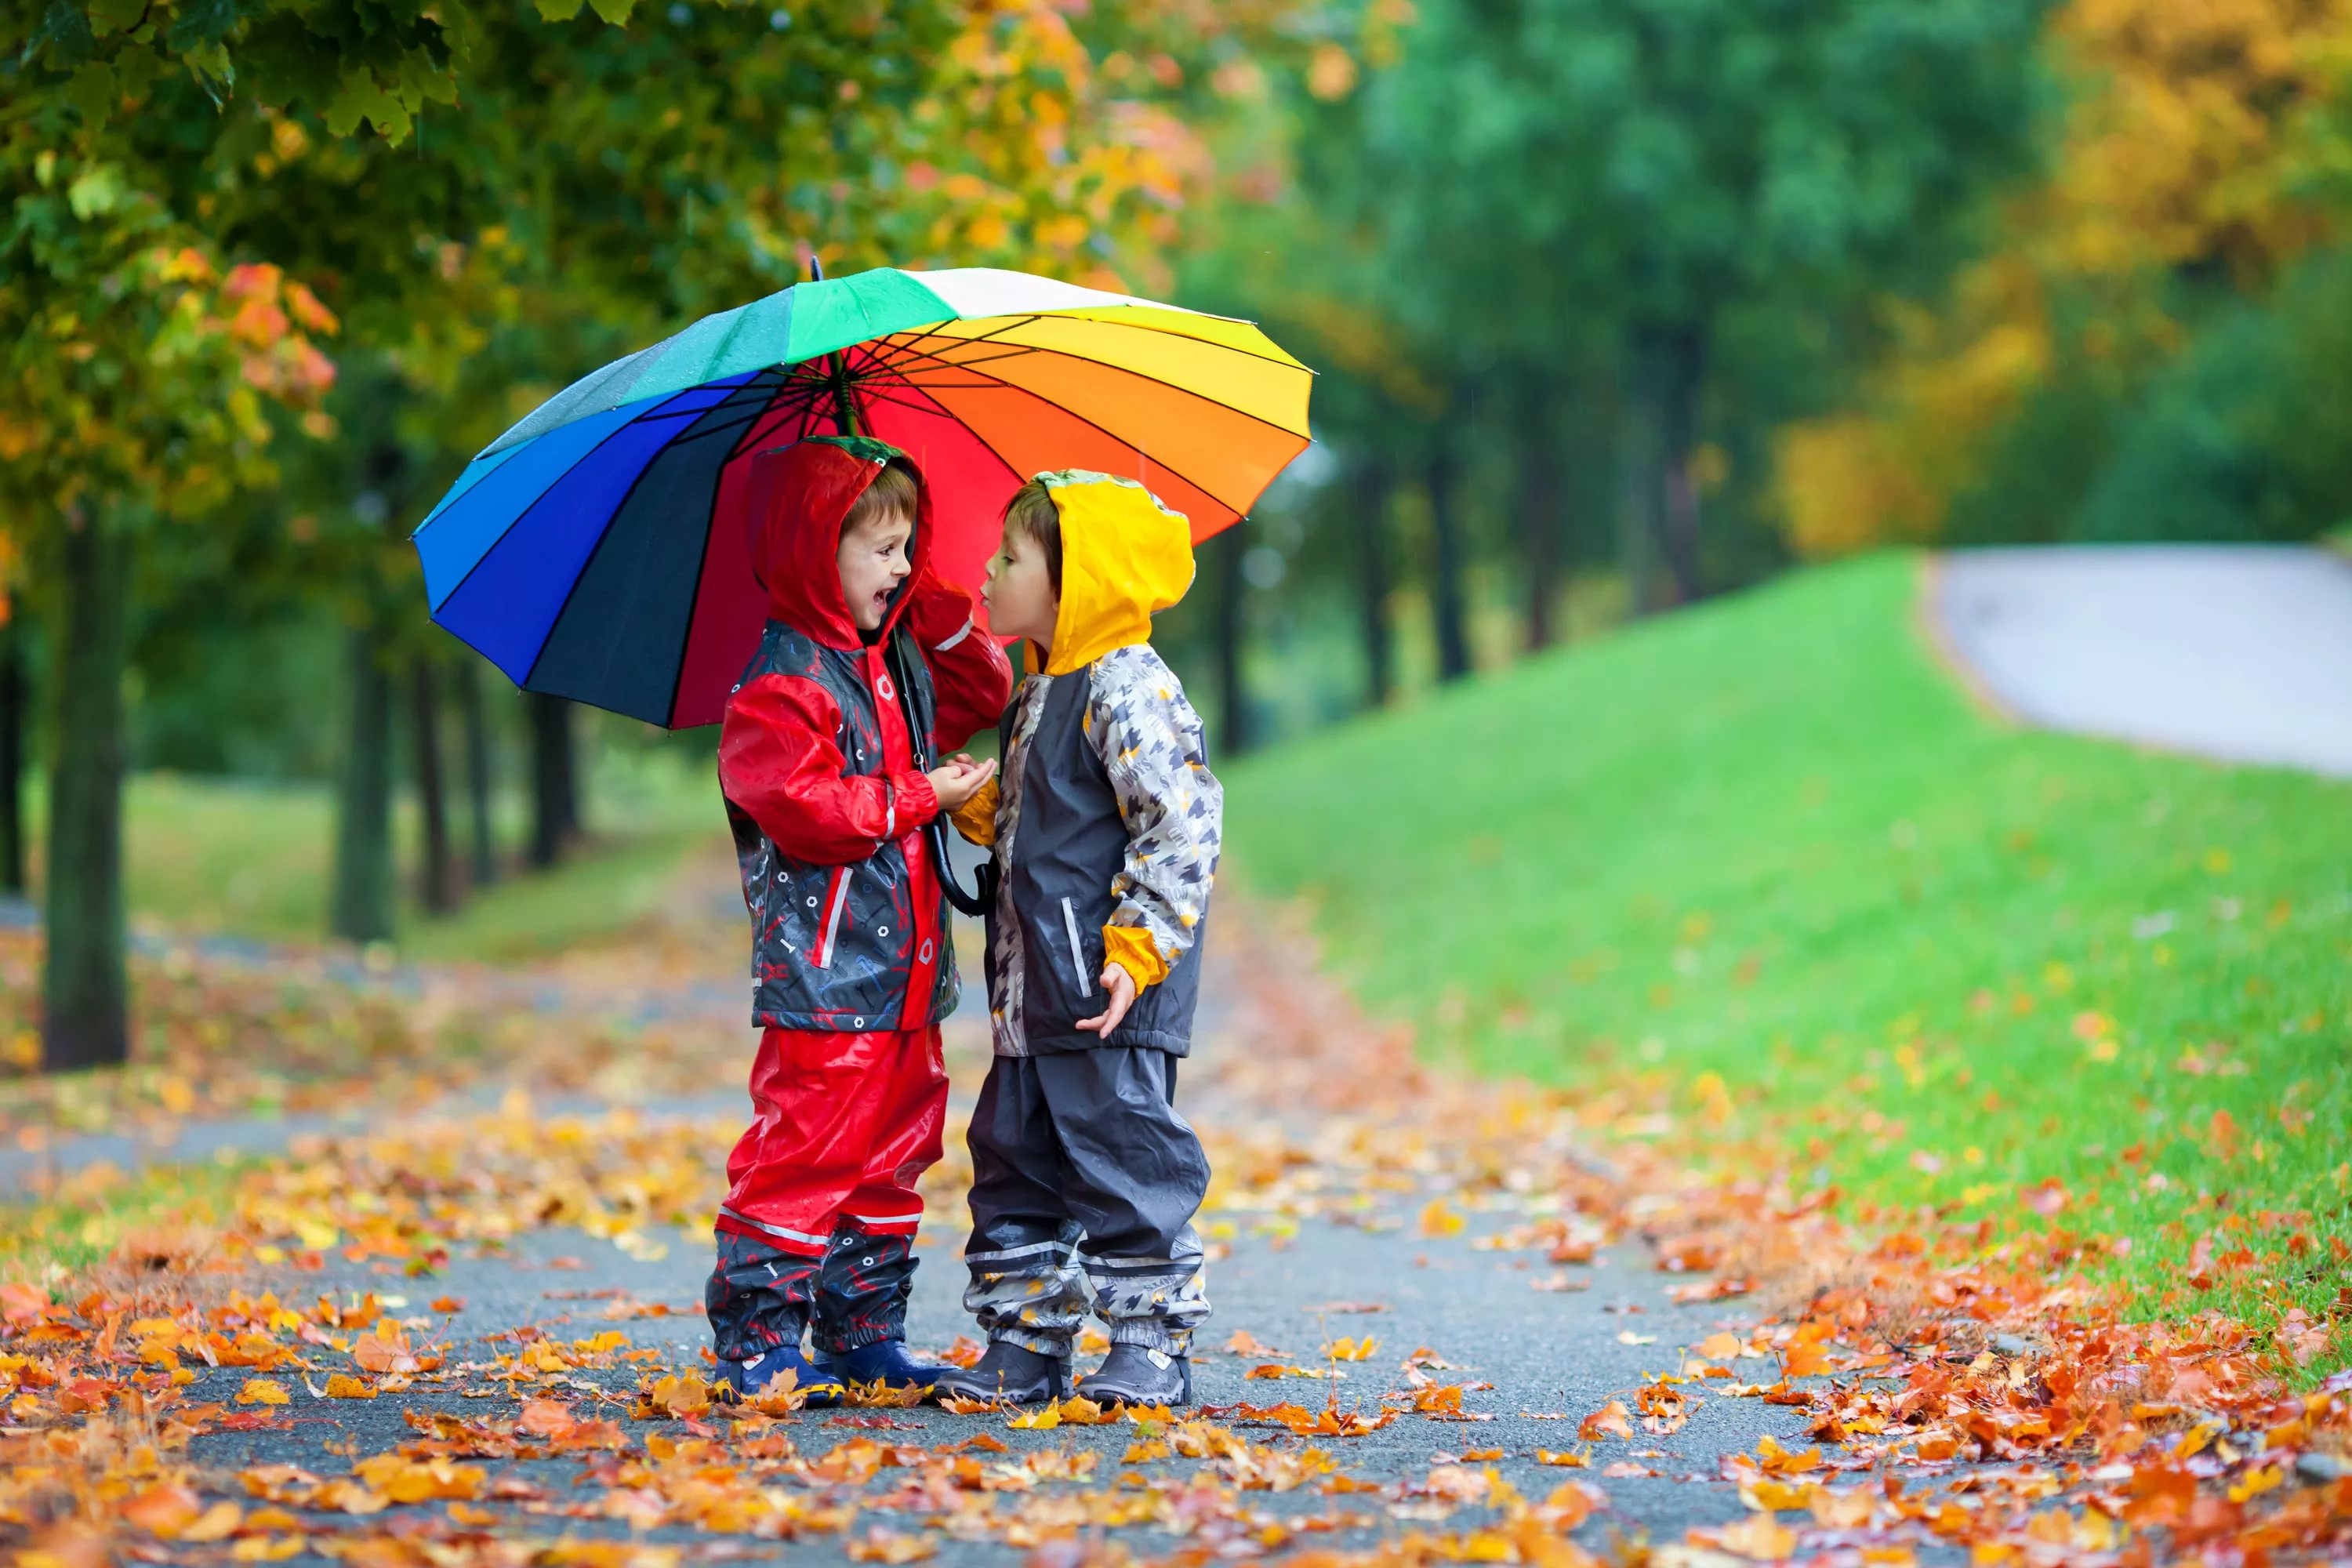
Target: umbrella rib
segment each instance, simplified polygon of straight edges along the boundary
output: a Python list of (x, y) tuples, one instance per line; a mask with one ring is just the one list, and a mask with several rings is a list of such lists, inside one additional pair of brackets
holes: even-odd
[[(1250, 422), (1297, 439), (1311, 441), (1311, 437), (1275, 421), (1218, 399), (1213, 396), (1146, 373), (1047, 347), (1033, 345), (1018, 348), (1019, 353), (1053, 355), (1116, 374), (1127, 375), (1200, 401)], [(1000, 378), (992, 378), (986, 387), (961, 388), (950, 385), (945, 390), (982, 390), (998, 386), (1008, 387), (1035, 396), (1060, 409), (1068, 407), (1039, 392)], [(963, 362), (948, 360), (929, 351), (908, 351), (912, 355), (953, 369), (970, 369)], [(999, 357), (1013, 357), (1007, 353), (979, 362), (985, 364)], [(902, 375), (909, 385), (925, 385)], [(984, 370), (974, 373), (985, 375)]]
[[(1177, 478), (1218, 506), (1231, 512), (1237, 521), (1246, 514), (1244, 509), (1234, 505), (1174, 465), (1151, 458), (1144, 449), (1132, 441), (1109, 430), (1097, 422), (1060, 404), (1048, 404), (1053, 407), (1136, 454), (1141, 466), (1147, 468), (1155, 464)], [(1300, 440), (1301, 449), (1308, 443), (1306, 437), (1295, 437)], [(947, 410), (950, 417), (959, 417), (950, 410)], [(994, 447), (982, 437), (983, 443)], [(1013, 467), (1008, 461), (1007, 468)]]
[[(985, 390), (1003, 388), (1024, 393), (1034, 397), (1080, 423), (1085, 425), (1136, 454), (1140, 467), (1148, 468), (1155, 460), (1137, 443), (1110, 430), (1095, 420), (1087, 417), (1065, 405), (1054, 402), (1040, 394), (1000, 381)], [(1245, 514), (1244, 509), (1234, 505), (1205, 485), (1194, 479), (1181, 468), (1164, 461), (1159, 461), (1158, 466), (1176, 477), (1217, 505), (1231, 512), (1237, 520)], [(1303, 437), (1240, 410), (1231, 410), (1230, 405), (1219, 404), (1215, 406), (1223, 407), (1299, 442), (1299, 450), (1311, 442), (1311, 437)], [(953, 412), (940, 405), (940, 411), (949, 417), (963, 423)], [(1150, 377), (1139, 377), (1163, 386), (1171, 384)], [(907, 380), (906, 384), (918, 390), (921, 390), (921, 384)], [(982, 445), (989, 447), (992, 453), (995, 449), (993, 446), (982, 437)], [(1004, 464), (1008, 469), (1013, 469), (1013, 465), (1008, 461)], [(1117, 370), (1118, 367), (1105, 366), (1106, 369)], [(1171, 389), (1182, 392), (1182, 387)], [(1042, 350), (1037, 352), (1057, 352)], [(1129, 372), (1121, 374), (1137, 374)]]
[[(1176, 337), (1314, 377), (1318, 374), (1291, 358), (1276, 356), (1151, 324), (1095, 316), (1066, 315), (1055, 312), (1032, 312), (1006, 318), (1003, 324), (986, 332), (966, 337), (954, 337), (954, 342), (986, 342), (993, 341), (998, 334), (1035, 322), (1051, 320), (1082, 321), (1127, 331), (1153, 333), (1160, 336)], [(949, 337), (955, 335), (915, 331), (921, 335)], [(1018, 345), (1047, 352), (1065, 352), (1034, 345)]]

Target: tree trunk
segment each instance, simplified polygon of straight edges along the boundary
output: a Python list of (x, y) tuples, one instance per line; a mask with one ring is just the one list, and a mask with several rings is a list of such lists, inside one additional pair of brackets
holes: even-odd
[(360, 943), (389, 941), (394, 933), (394, 871), (392, 835), (393, 759), (391, 679), (382, 664), (380, 634), (372, 625), (353, 631), (350, 642), (349, 724), (339, 790), (336, 843), (331, 903), (331, 931), (334, 936)]
[(478, 663), (469, 658), (461, 662), (455, 676), (465, 745), (466, 781), (471, 827), (470, 881), (477, 888), (487, 887), (497, 879), (498, 870), (492, 795), (492, 771), (490, 741)]
[(1228, 529), (1216, 546), (1219, 562), (1215, 583), (1216, 596), (1214, 627), (1219, 678), (1220, 750), (1228, 756), (1241, 755), (1252, 744), (1244, 668), (1245, 654), (1245, 582), (1242, 566), (1246, 546), (1241, 528)]
[(1670, 572), (1676, 603), (1686, 605), (1704, 597), (1700, 546), (1700, 511), (1695, 468), (1700, 405), (1706, 374), (1706, 341), (1704, 328), (1685, 325), (1664, 333), (1660, 344), (1660, 520), (1663, 552)]
[(1558, 594), (1562, 522), (1562, 489), (1555, 404), (1549, 381), (1531, 375), (1524, 386), (1517, 406), (1518, 507), (1524, 579), (1524, 637), (1527, 651), (1537, 653), (1555, 639), (1554, 609)]
[(1367, 680), (1367, 706), (1384, 707), (1393, 691), (1393, 637), (1390, 604), (1391, 589), (1389, 554), (1393, 534), (1389, 523), (1395, 480), (1394, 469), (1385, 457), (1367, 455), (1355, 468), (1356, 529), (1359, 539), (1360, 617)]
[(50, 786), (47, 882), (47, 949), (42, 1050), (43, 1069), (55, 1073), (127, 1062), (130, 1038), (121, 829), (122, 700), (131, 549), (119, 520), (94, 513), (68, 530), (64, 542), (62, 613), (55, 669), (56, 733)]
[(27, 634), (20, 595), (5, 626), (0, 626), (0, 892), (22, 897), (27, 889), (22, 791), (27, 721), (23, 649)]
[(422, 831), (421, 901), (427, 913), (440, 916), (453, 911), (458, 904), (458, 890), (448, 820), (436, 673), (430, 657), (419, 657), (413, 668), (412, 721)]
[(1450, 682), (1471, 673), (1464, 592), (1464, 544), (1456, 507), (1455, 483), (1459, 464), (1443, 429), (1431, 449), (1425, 471), (1433, 544), (1433, 603), (1440, 679)]
[(534, 821), (529, 858), (534, 867), (543, 869), (555, 866), (576, 840), (580, 825), (572, 704), (562, 698), (533, 692), (529, 697), (532, 727)]

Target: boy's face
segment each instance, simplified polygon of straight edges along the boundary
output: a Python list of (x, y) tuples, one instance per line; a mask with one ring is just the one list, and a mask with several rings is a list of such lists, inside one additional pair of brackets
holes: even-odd
[(999, 551), (991, 560), (981, 595), (988, 608), (990, 627), (995, 635), (1025, 638), (1049, 647), (1055, 627), (1059, 599), (1053, 590), (1049, 570), (1041, 547), (1019, 530), (1009, 527), (1003, 532)]
[(890, 596), (911, 571), (907, 547), (911, 537), (913, 521), (902, 512), (876, 512), (843, 531), (838, 547), (837, 561), (844, 600), (854, 625), (861, 631), (874, 631), (883, 624)]

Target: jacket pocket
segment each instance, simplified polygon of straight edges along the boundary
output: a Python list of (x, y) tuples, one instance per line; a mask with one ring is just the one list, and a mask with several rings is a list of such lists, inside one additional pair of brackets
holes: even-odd
[(1079, 997), (1091, 998), (1092, 984), (1072, 900), (1066, 895), (1060, 901), (1065, 931), (1069, 945), (1069, 959)]

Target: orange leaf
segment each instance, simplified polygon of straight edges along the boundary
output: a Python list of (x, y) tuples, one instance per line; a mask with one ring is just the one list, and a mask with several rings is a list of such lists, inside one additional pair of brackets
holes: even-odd
[(1622, 1400), (1612, 1399), (1599, 1410), (1587, 1416), (1580, 1423), (1579, 1436), (1588, 1442), (1595, 1442), (1611, 1436), (1628, 1441), (1634, 1436), (1628, 1409)]

